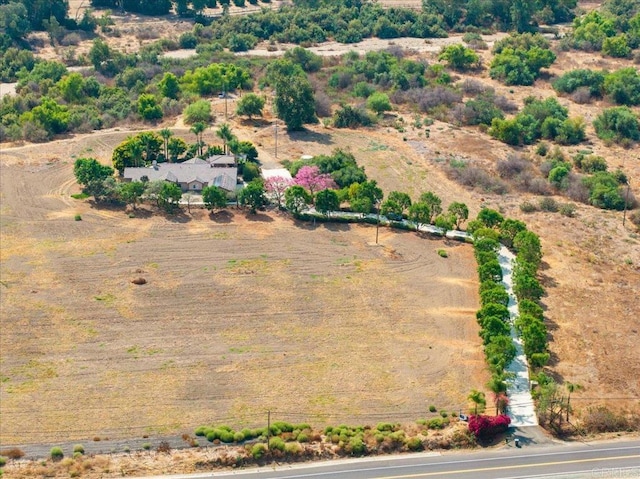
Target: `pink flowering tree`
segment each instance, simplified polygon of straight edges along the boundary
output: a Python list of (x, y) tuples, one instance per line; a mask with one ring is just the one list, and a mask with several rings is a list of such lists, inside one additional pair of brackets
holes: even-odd
[(316, 192), (327, 189), (336, 189), (337, 185), (329, 174), (322, 174), (317, 166), (302, 166), (299, 170), (294, 179), (295, 184), (303, 187), (309, 191), (312, 196), (314, 196)]
[(274, 176), (266, 179), (264, 183), (265, 185), (265, 189), (270, 199), (274, 200), (279, 208), (283, 206), (285, 192), (288, 188), (294, 184), (293, 180), (289, 178), (282, 176)]

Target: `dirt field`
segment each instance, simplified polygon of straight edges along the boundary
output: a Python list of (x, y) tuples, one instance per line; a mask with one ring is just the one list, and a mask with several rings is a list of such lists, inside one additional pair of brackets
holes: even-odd
[[(418, 417), (431, 404), (454, 410), (465, 406), (469, 389), (482, 386), (487, 380), (474, 314), (477, 302), (474, 260), (470, 246), (420, 238), (412, 233), (381, 231), (381, 246), (374, 246), (374, 227), (298, 225), (273, 213), (247, 219), (237, 210), (211, 218), (202, 210), (170, 219), (138, 213), (134, 219), (122, 212), (96, 209), (68, 195), (75, 192), (70, 155), (100, 154), (123, 137), (121, 132), (77, 140), (63, 140), (49, 145), (45, 156), (40, 146), (2, 152), (2, 336), (1, 443), (6, 444), (65, 438), (112, 437), (185, 430), (202, 423), (214, 421), (261, 425), (269, 408), (276, 418), (324, 423), (340, 421), (361, 422)], [(129, 283), (139, 275), (149, 282), (142, 287)], [(446, 248), (451, 256), (444, 260), (435, 253), (438, 248)]]
[[(94, 156), (108, 164), (113, 148), (129, 134), (125, 129), (100, 132), (39, 145), (0, 150), (0, 276), (0, 352), (0, 440), (3, 444), (100, 436), (122, 437), (150, 432), (180, 431), (211, 420), (242, 424), (262, 424), (267, 408), (281, 412), (275, 419), (307, 420), (314, 423), (417, 417), (431, 403), (447, 408), (463, 407), (470, 388), (482, 388), (487, 379), (473, 314), (477, 304), (473, 257), (468, 246), (447, 243), (450, 259), (444, 260), (434, 252), (444, 244), (403, 233), (382, 232), (381, 247), (372, 246), (372, 227), (294, 225), (287, 219), (271, 214), (249, 219), (237, 211), (211, 219), (201, 211), (170, 218), (140, 212), (132, 219), (122, 211), (98, 209), (69, 196), (79, 191), (71, 172), (73, 157)], [(427, 189), (437, 192), (445, 202), (465, 201), (474, 215), (484, 203), (525, 222), (542, 237), (544, 256), (543, 278), (548, 294), (543, 301), (551, 335), (552, 375), (585, 387), (571, 397), (575, 408), (603, 402), (629, 410), (640, 406), (640, 236), (629, 222), (622, 227), (622, 214), (578, 205), (575, 219), (549, 213), (523, 214), (518, 207), (523, 200), (537, 198), (516, 193), (499, 196), (464, 189), (446, 178), (442, 166), (450, 153), (491, 169), (512, 150), (475, 129), (462, 129), (436, 120), (426, 140), (423, 129), (412, 128), (412, 112), (399, 112), (408, 125), (404, 134), (387, 127), (369, 131), (335, 130), (315, 125), (307, 133), (279, 134), (276, 158), (274, 130), (268, 117), (260, 127), (230, 119), (237, 136), (256, 142), (264, 165), (275, 166), (279, 160), (328, 152), (337, 147), (349, 148), (387, 193), (395, 188), (416, 196)], [(588, 143), (563, 149), (569, 156), (585, 148), (605, 157), (611, 170), (621, 166), (631, 179), (632, 191), (640, 198), (640, 158), (638, 150), (604, 146), (587, 127)], [(632, 63), (573, 52), (559, 54), (551, 75), (582, 66), (611, 69)], [(543, 97), (553, 94), (548, 82), (540, 81), (531, 88), (508, 88), (492, 81), (485, 70), (475, 76), (520, 105), (527, 94)], [(561, 98), (572, 114), (592, 120), (606, 102), (578, 105)], [(188, 141), (194, 141), (179, 119), (166, 125)], [(437, 53), (422, 40), (424, 58), (433, 62)], [(129, 282), (140, 275), (149, 284), (137, 287)], [(221, 119), (224, 105), (215, 99), (214, 107)], [(186, 22), (175, 27), (177, 32), (192, 28)], [(204, 139), (216, 143), (213, 128)]]

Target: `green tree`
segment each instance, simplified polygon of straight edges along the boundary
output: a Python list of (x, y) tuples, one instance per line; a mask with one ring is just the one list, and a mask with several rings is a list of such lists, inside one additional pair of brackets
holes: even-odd
[(420, 201), (428, 206), (430, 213), (429, 220), (430, 224), (433, 220), (433, 219), (442, 213), (442, 202), (441, 198), (431, 191), (428, 191), (420, 195)]
[(184, 115), (185, 123), (191, 125), (198, 123), (210, 124), (213, 119), (211, 111), (211, 103), (207, 100), (202, 99), (194, 102), (187, 106), (184, 111)]
[(454, 202), (449, 205), (448, 210), (449, 213), (455, 216), (456, 219), (455, 224), (457, 230), (460, 230), (461, 223), (467, 220), (469, 215), (469, 211), (467, 205), (463, 203), (459, 202)]
[(168, 161), (176, 162), (182, 154), (183, 154), (187, 151), (188, 147), (186, 143), (183, 139), (173, 137), (169, 139), (167, 145), (167, 150), (169, 154)]
[(443, 48), (437, 59), (443, 61), (445, 61), (450, 68), (460, 71), (465, 71), (478, 66), (480, 61), (479, 57), (474, 50), (468, 48), (461, 44), (454, 44)]
[(503, 242), (508, 246), (512, 246), (515, 236), (519, 233), (526, 230), (526, 224), (522, 221), (509, 218), (505, 218), (500, 225), (500, 237)]
[(171, 160), (169, 156), (169, 142), (172, 136), (173, 136), (173, 132), (168, 128), (163, 128), (159, 133), (163, 140), (163, 149), (165, 160), (170, 162)]
[(265, 103), (265, 98), (257, 95), (253, 93), (250, 93), (245, 95), (238, 101), (236, 111), (237, 114), (243, 116), (248, 116), (250, 121), (253, 116), (262, 116)]
[(318, 192), (315, 196), (315, 207), (317, 211), (327, 216), (328, 217), (331, 211), (335, 211), (339, 209), (340, 201), (336, 190), (326, 189)]
[(386, 111), (391, 111), (392, 107), (387, 94), (382, 92), (375, 92), (371, 94), (367, 100), (367, 107), (375, 112), (375, 113), (380, 114)]
[(298, 64), (306, 72), (317, 72), (322, 66), (322, 57), (308, 50), (298, 46), (295, 47), (285, 52), (284, 58)]
[(21, 118), (22, 122), (32, 120), (42, 126), (47, 132), (50, 135), (58, 134), (67, 131), (70, 119), (70, 114), (67, 106), (58, 104), (55, 100), (49, 97), (43, 97), (41, 103), (30, 111), (23, 114)]
[(202, 189), (202, 195), (203, 201), (207, 209), (213, 212), (217, 208), (224, 208), (227, 204), (227, 200), (225, 192), (220, 188), (216, 186), (207, 186)]
[(307, 208), (312, 201), (312, 197), (311, 196), (304, 187), (298, 185), (294, 185), (285, 190), (285, 207), (295, 216), (299, 214), (302, 210)]
[(78, 183), (85, 186), (93, 182), (104, 180), (114, 174), (114, 170), (112, 167), (100, 164), (95, 158), (78, 158), (74, 163), (74, 174)]
[(112, 57), (112, 53), (107, 43), (100, 38), (96, 38), (93, 42), (92, 46), (89, 52), (89, 59), (94, 67), (97, 71), (101, 71), (103, 65)]
[(481, 282), (488, 281), (492, 281), (499, 282), (502, 278), (502, 271), (499, 262), (496, 260), (492, 260), (486, 262), (478, 267), (479, 278)]
[(254, 179), (245, 186), (240, 192), (238, 200), (241, 205), (248, 207), (251, 214), (255, 214), (259, 208), (263, 208), (268, 202), (265, 193), (265, 189), (263, 181), (260, 179)]
[(63, 77), (57, 84), (61, 92), (63, 97), (67, 102), (74, 103), (79, 102), (85, 98), (83, 89), (84, 83), (84, 79), (82, 75), (78, 73), (72, 73)]
[(626, 35), (622, 34), (611, 37), (605, 38), (602, 45), (602, 53), (609, 56), (619, 58), (624, 58), (628, 57), (631, 53), (632, 49), (628, 44)]
[(228, 152), (228, 143), (236, 139), (235, 135), (232, 133), (230, 125), (227, 123), (222, 123), (216, 132), (216, 136), (223, 141), (223, 146), (225, 154), (229, 153)]
[(164, 97), (168, 98), (177, 99), (180, 92), (180, 87), (178, 79), (174, 73), (167, 72), (160, 81), (158, 85), (160, 93)]
[(468, 399), (474, 403), (474, 414), (477, 415), (479, 405), (483, 410), (486, 405), (486, 397), (484, 393), (475, 389), (473, 389), (468, 396)]
[(608, 74), (604, 78), (604, 83), (603, 87), (606, 94), (610, 96), (618, 105), (640, 105), (640, 74), (636, 68), (632, 67), (627, 68), (623, 68)]
[(604, 109), (593, 122), (598, 137), (604, 140), (617, 142), (634, 141), (640, 140), (640, 125), (637, 117), (631, 109), (625, 106)]
[(426, 203), (419, 201), (411, 205), (408, 211), (409, 220), (416, 224), (416, 230), (418, 231), (423, 226), (429, 224), (431, 216), (431, 211), (429, 207)]
[(482, 222), (485, 226), (489, 228), (493, 228), (497, 227), (504, 221), (504, 217), (500, 213), (495, 210), (488, 208), (482, 208), (478, 214), (477, 219)]
[(300, 130), (305, 124), (318, 122), (315, 113), (315, 101), (312, 87), (304, 72), (300, 66), (291, 62), (290, 60), (283, 59), (270, 63), (267, 72), (267, 79), (275, 89), (276, 95), (274, 104), (278, 118), (282, 119), (290, 130)]
[(158, 195), (158, 200), (160, 205), (168, 212), (172, 212), (178, 206), (179, 202), (182, 197), (182, 190), (177, 184), (170, 182), (164, 181), (162, 185), (161, 189)]
[(202, 156), (203, 152), (203, 146), (204, 144), (202, 138), (202, 133), (206, 130), (207, 126), (204, 122), (195, 122), (189, 130), (196, 135), (197, 146), (197, 150), (198, 156)]
[(0, 5), (0, 32), (4, 33), (14, 40), (19, 40), (25, 37), (31, 28), (29, 23), (27, 10), (22, 3), (11, 2), (5, 5)]
[(253, 143), (247, 140), (238, 141), (234, 136), (228, 143), (229, 151), (234, 154), (240, 157), (245, 156), (245, 161), (257, 163), (258, 161), (258, 153), (257, 149)]
[(133, 181), (129, 182), (121, 183), (118, 188), (118, 195), (122, 201), (126, 204), (130, 204), (135, 209), (138, 202), (142, 196), (145, 192), (146, 187), (144, 183), (139, 181)]
[(137, 104), (138, 112), (143, 119), (149, 121), (153, 121), (161, 119), (163, 116), (163, 112), (161, 106), (158, 104), (155, 96), (151, 94), (143, 94), (139, 96)]

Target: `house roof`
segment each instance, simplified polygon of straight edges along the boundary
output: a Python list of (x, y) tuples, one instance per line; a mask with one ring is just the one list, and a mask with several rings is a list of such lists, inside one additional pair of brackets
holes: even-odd
[(144, 175), (151, 181), (162, 180), (179, 183), (189, 183), (195, 180), (200, 182), (204, 185), (216, 185), (228, 191), (235, 190), (237, 179), (237, 167), (213, 167), (208, 162), (200, 163), (186, 163), (160, 163), (154, 166), (148, 167), (128, 167), (124, 169), (123, 176), (125, 180), (136, 181), (140, 181)]
[(262, 168), (262, 174), (263, 178), (267, 179), (273, 177), (283, 177), (287, 179), (292, 179), (290, 172), (284, 168), (280, 168), (266, 169)]
[(236, 164), (236, 160), (234, 156), (230, 155), (213, 155), (204, 160), (209, 164), (218, 166), (219, 165), (225, 165)]

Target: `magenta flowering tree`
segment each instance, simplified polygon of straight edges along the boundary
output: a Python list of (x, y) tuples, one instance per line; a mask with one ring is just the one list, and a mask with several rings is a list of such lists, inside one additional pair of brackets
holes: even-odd
[(318, 166), (302, 166), (299, 170), (294, 179), (295, 184), (303, 187), (309, 191), (312, 196), (318, 191), (329, 189), (336, 189), (337, 185), (329, 174), (320, 173)]
[(294, 184), (293, 180), (291, 178), (287, 178), (283, 176), (274, 176), (266, 179), (264, 183), (265, 185), (265, 190), (269, 197), (269, 198), (274, 200), (279, 208), (283, 205), (285, 196), (285, 192), (288, 188)]

